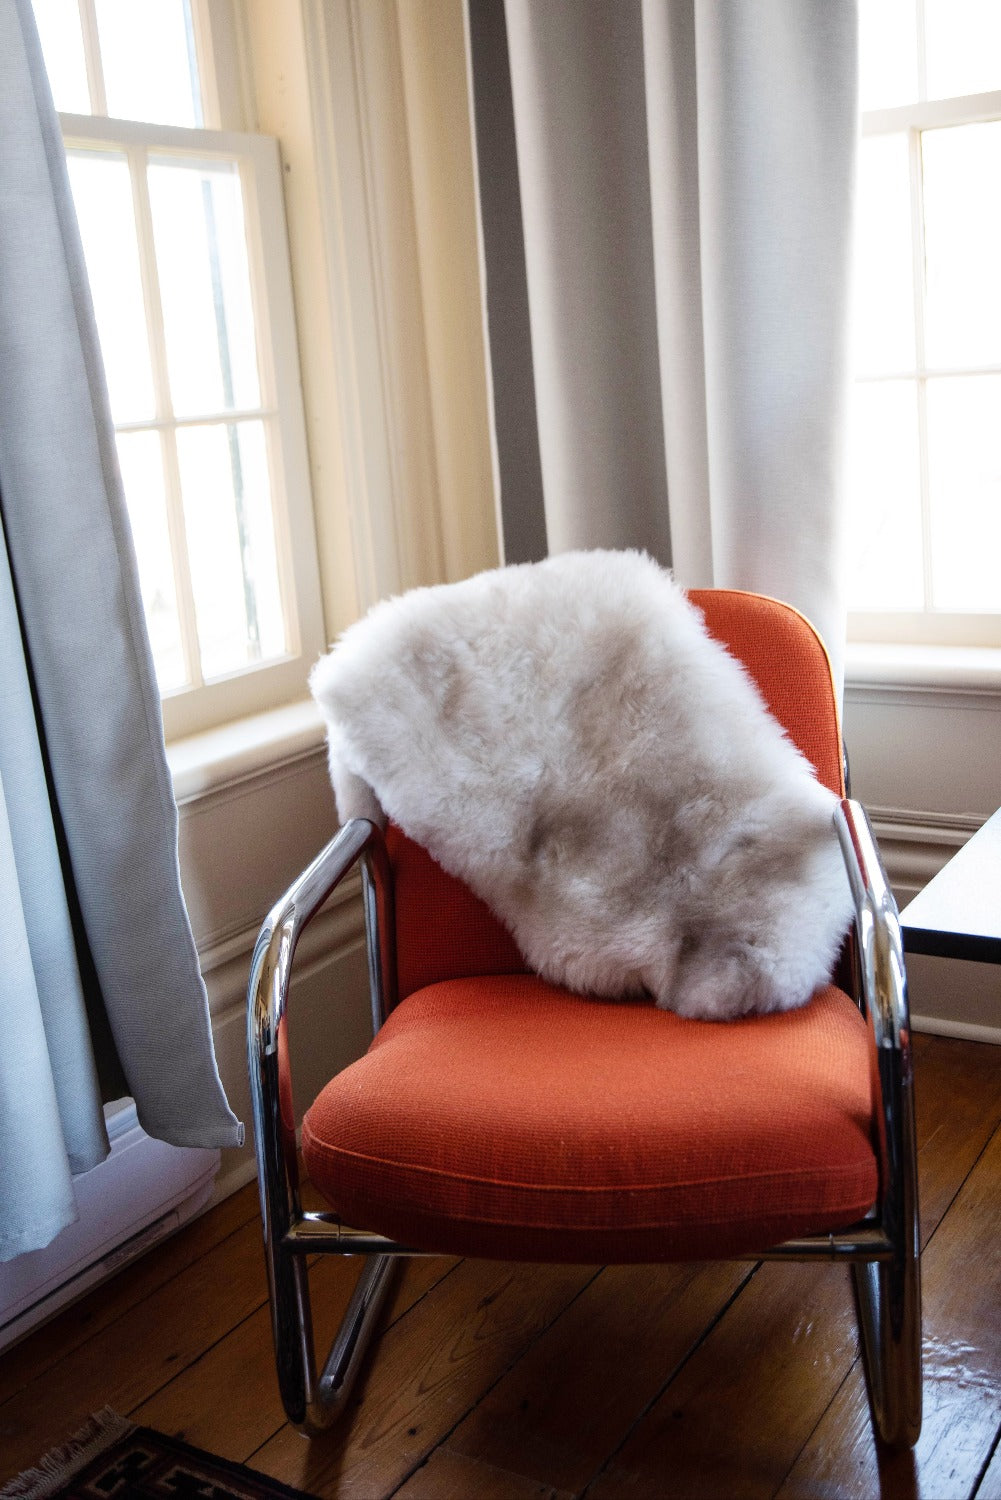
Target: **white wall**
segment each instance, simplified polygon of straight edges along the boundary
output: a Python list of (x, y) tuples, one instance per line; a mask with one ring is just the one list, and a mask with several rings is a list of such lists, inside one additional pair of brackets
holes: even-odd
[[(1001, 692), (984, 653), (984, 666), (946, 656), (926, 662), (921, 670), (900, 662), (893, 664), (896, 680), (869, 661), (846, 689), (844, 727), (851, 764), (853, 792), (868, 809), (898, 901), (902, 906), (925, 884), (1001, 804)], [(1001, 967), (913, 955), (907, 963), (911, 1005), (916, 1028), (1001, 1043)]]
[[(286, 888), (336, 831), (336, 818), (318, 724), (311, 733), (297, 736), (311, 742), (283, 752), (259, 751), (248, 764), (216, 767), (209, 772), (207, 786), (193, 787), (194, 775), (177, 775), (182, 879), (208, 992), (219, 1071), (233, 1109), (252, 1131), (246, 1052), (246, 994), (253, 947), (264, 916)], [(331, 1075), (363, 1052), (371, 1036), (367, 996), (367, 975), (359, 885), (356, 879), (346, 883), (306, 932), (297, 959), (289, 1012), (297, 1106), (304, 1108)], [(216, 1195), (224, 1196), (254, 1175), (250, 1140), (242, 1150), (224, 1151)]]

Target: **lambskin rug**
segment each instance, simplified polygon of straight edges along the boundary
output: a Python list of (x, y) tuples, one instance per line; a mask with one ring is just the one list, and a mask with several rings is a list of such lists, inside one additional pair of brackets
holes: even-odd
[(328, 725), (330, 766), (340, 817), (388, 817), (483, 899), (510, 930), (531, 968), (552, 982), (605, 998), (647, 995), (684, 1016), (718, 1019), (803, 1004), (829, 976), (850, 917), (852, 903), (832, 819), (836, 801), (770, 714), (744, 668), (708, 634), (700, 615), (666, 571), (640, 552), (588, 551), (488, 571), (463, 582), (416, 590), (374, 606), (314, 667), (310, 684)]

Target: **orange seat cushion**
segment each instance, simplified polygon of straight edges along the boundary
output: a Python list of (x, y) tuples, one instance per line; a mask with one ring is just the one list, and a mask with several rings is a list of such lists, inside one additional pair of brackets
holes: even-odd
[(846, 1226), (863, 1216), (877, 1197), (867, 1028), (846, 994), (828, 986), (801, 1010), (719, 1024), (686, 1020), (651, 1006), (584, 999), (527, 973), (448, 980), (414, 992), (395, 1009), (366, 1054), (327, 1085), (305, 1116), (301, 1146), (310, 1177), (344, 1221), (422, 1249), (509, 1259), (598, 1263), (713, 1258), (760, 1250), (795, 1235)]

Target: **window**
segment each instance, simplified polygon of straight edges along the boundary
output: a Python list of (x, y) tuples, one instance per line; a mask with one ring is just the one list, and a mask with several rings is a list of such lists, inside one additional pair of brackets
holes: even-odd
[(855, 383), (852, 450), (852, 634), (857, 638), (1001, 646), (1001, 190), (1001, 7), (996, 0), (861, 0), (861, 126), (857, 220)]
[(35, 0), (35, 10), (62, 128), (104, 359), (122, 474), (168, 738), (279, 703), (304, 693), (306, 668), (323, 644), (277, 145), (271, 138), (206, 129), (197, 14), (191, 0)]

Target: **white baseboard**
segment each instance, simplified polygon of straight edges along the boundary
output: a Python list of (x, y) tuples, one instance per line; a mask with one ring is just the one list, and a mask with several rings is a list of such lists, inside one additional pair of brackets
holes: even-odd
[(256, 1160), (252, 1154), (244, 1160), (235, 1162), (226, 1170), (220, 1171), (214, 1182), (211, 1197), (205, 1208), (212, 1207), (238, 1191), (257, 1178)]
[(987, 1025), (912, 1014), (912, 1031), (950, 1038), (997, 1045), (1001, 1045), (1001, 1025)]

